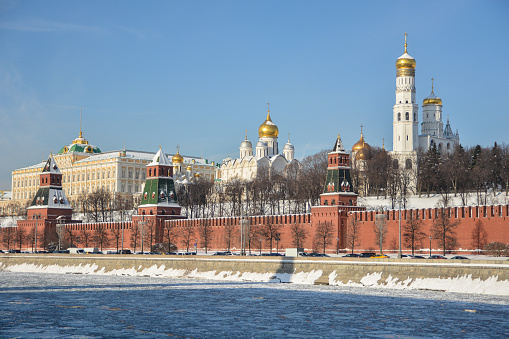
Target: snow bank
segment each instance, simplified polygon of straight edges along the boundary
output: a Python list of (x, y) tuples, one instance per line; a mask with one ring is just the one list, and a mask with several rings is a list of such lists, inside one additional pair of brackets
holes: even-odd
[(428, 290), (463, 293), (484, 294), (509, 296), (509, 280), (498, 280), (498, 276), (492, 276), (484, 281), (478, 278), (472, 279), (472, 275), (466, 275), (453, 278), (418, 278), (414, 279), (410, 278), (402, 281), (390, 275), (385, 281), (380, 281), (382, 278), (382, 272), (369, 273), (360, 280), (360, 283), (349, 281), (346, 284), (341, 281), (336, 281), (337, 274), (334, 270), (329, 276), (329, 285), (334, 286), (345, 286), (368, 287), (398, 289), (421, 290)]
[(314, 284), (316, 280), (320, 278), (323, 272), (320, 270), (313, 270), (309, 272), (290, 273), (278, 273), (270, 272), (264, 273), (229, 271), (204, 271), (168, 268), (167, 270), (163, 264), (159, 266), (155, 265), (144, 269), (142, 266), (129, 268), (115, 269), (106, 272), (104, 268), (99, 269), (98, 265), (88, 265), (69, 266), (47, 265), (47, 266), (31, 264), (27, 264), (3, 265), (0, 261), (0, 271), (42, 273), (73, 274), (123, 275), (145, 277), (191, 278), (224, 281), (276, 282), (302, 284)]

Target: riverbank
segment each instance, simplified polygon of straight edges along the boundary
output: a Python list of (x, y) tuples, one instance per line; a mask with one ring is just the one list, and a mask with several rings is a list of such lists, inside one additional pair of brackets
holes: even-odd
[(77, 274), (93, 274), (205, 279), (232, 281), (272, 282), (342, 286), (357, 286), (402, 289), (433, 290), (451, 292), (509, 295), (509, 262), (500, 260), (446, 260), (374, 259), (342, 258), (302, 258), (278, 257), (256, 258), (231, 256), (218, 258), (207, 256), (179, 257), (131, 255), (23, 255), (5, 254), (0, 256), (0, 271)]

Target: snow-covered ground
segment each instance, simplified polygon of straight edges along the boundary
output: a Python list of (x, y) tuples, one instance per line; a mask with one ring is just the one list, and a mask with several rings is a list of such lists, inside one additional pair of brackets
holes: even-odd
[[(439, 194), (433, 194), (428, 197), (425, 193), (420, 196), (416, 195), (410, 195), (407, 202), (406, 207), (414, 209), (433, 208), (438, 207), (443, 197)], [(392, 209), (391, 201), (388, 197), (386, 200), (383, 196), (377, 198), (376, 196), (371, 196), (367, 197), (358, 197), (358, 206), (365, 206), (368, 210), (385, 208), (383, 209)], [(461, 197), (458, 194), (455, 198), (453, 194), (449, 195), (449, 207), (483, 205), (485, 204), (478, 204), (476, 193), (469, 193), (467, 199), (466, 204), (463, 204)], [(494, 196), (493, 193), (489, 193), (486, 199), (487, 205), (508, 204), (509, 202), (509, 197), (505, 195), (505, 192), (497, 192)]]
[(505, 297), (472, 295), (426, 291), (367, 289), (349, 287), (237, 282), (222, 282), (205, 280), (120, 276), (2, 272), (0, 276), (0, 337), (33, 338), (106, 338), (145, 337), (155, 338), (173, 336), (189, 338), (330, 338), (334, 337), (393, 338), (448, 338), (457, 337), (480, 338), (506, 338), (509, 334), (509, 300)]

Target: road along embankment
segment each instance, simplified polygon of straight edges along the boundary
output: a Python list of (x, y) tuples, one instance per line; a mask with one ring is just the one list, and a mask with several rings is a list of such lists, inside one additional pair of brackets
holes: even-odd
[(422, 289), (453, 292), (509, 295), (509, 261), (495, 260), (428, 260), (384, 259), (326, 258), (254, 257), (222, 257), (200, 256), (194, 257), (117, 255), (76, 255), (60, 254), (56, 255), (2, 254), (0, 258), (0, 271), (75, 274), (90, 274), (151, 276), (255, 282), (272, 282), (333, 285), (338, 286), (360, 286), (405, 289)]

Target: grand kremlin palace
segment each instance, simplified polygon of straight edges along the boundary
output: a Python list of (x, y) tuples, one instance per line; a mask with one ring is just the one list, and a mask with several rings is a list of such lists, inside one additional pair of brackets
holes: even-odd
[[(79, 195), (93, 192), (99, 188), (103, 188), (113, 193), (125, 196), (142, 192), (146, 177), (146, 165), (154, 158), (155, 152), (125, 150), (104, 152), (88, 142), (80, 131), (78, 138), (74, 139), (70, 145), (63, 146), (58, 153), (53, 156), (62, 174), (62, 186), (67, 196), (72, 200), (76, 199)], [(39, 186), (39, 176), (46, 162), (44, 161), (34, 165), (14, 170), (12, 174), (12, 201), (24, 204), (30, 201), (35, 195)], [(175, 180), (179, 180), (179, 175), (191, 178), (201, 177), (213, 181), (217, 179), (219, 170), (216, 164), (200, 157), (182, 156), (178, 151), (171, 157), (175, 175)]]

